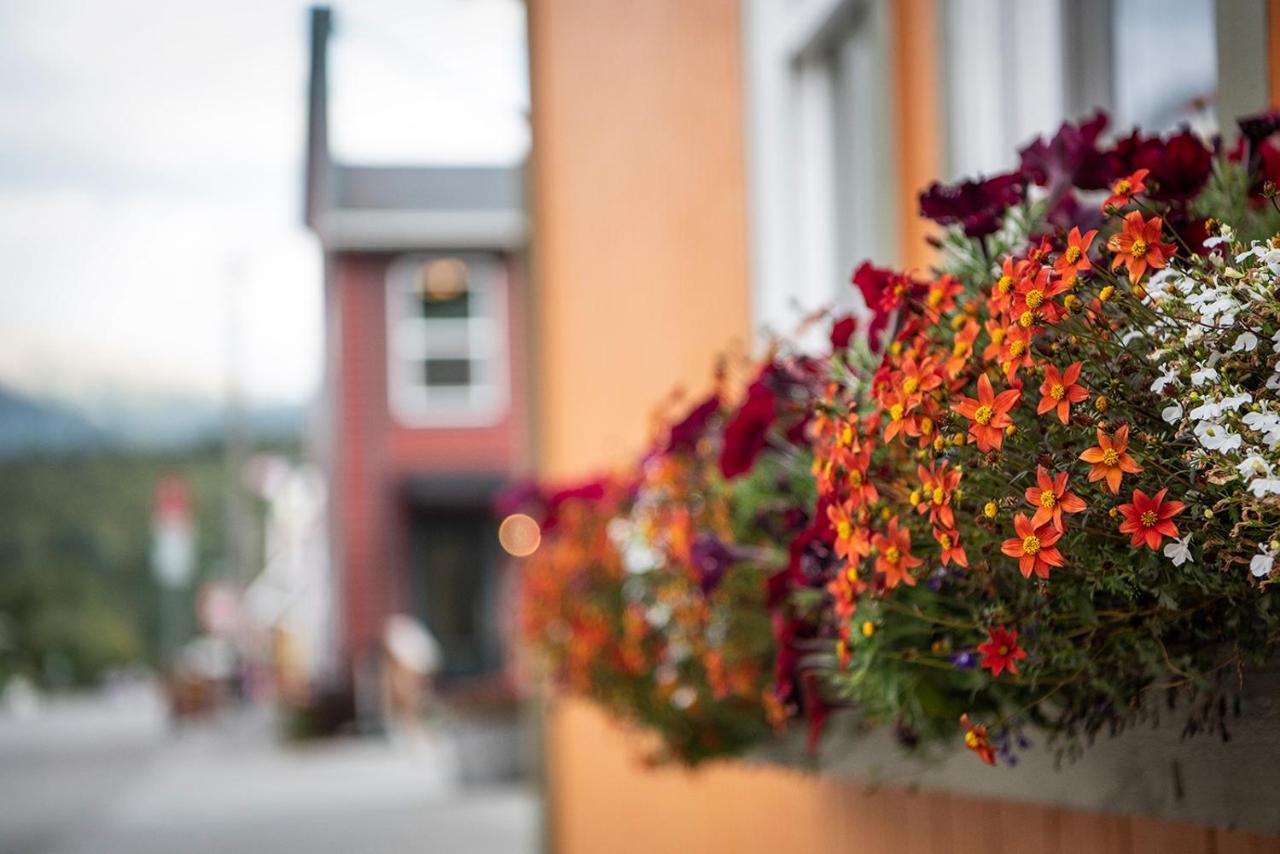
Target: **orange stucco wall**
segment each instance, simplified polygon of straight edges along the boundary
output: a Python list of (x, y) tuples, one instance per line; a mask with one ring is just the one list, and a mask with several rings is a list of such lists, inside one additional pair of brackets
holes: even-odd
[(680, 382), (693, 391), (707, 384), (715, 354), (747, 340), (749, 319), (737, 4), (729, 0), (534, 0), (529, 5), (534, 136), (532, 184), (535, 229), (532, 252), (538, 331), (538, 460), (544, 476), (581, 475), (635, 455), (643, 447), (654, 406)]

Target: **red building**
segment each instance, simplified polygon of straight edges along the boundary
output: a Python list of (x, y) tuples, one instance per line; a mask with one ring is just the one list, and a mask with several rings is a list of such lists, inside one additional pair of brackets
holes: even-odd
[(442, 645), (445, 678), (497, 673), (503, 666), (502, 626), (497, 625), (502, 565), (492, 509), (493, 495), (526, 467), (529, 455), (527, 337), (528, 296), (521, 263), (525, 234), (521, 169), (500, 167), (366, 166), (335, 162), (329, 148), (327, 52), (331, 24), (328, 9), (313, 10), (305, 220), (323, 245), (326, 328), (323, 448), (327, 469), (341, 659), (358, 679), (370, 673), (386, 616), (405, 612), (422, 620)]

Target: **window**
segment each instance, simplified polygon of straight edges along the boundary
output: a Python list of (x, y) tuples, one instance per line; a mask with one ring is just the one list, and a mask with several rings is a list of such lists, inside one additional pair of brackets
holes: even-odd
[(387, 277), (389, 401), (394, 418), (408, 426), (476, 426), (496, 422), (505, 411), (507, 392), (505, 356), (505, 305), (501, 263), (496, 256), (473, 255), (461, 257), (412, 255), (396, 259), (390, 266)]
[(802, 317), (821, 307), (856, 303), (856, 293), (847, 284), (850, 273), (865, 258), (892, 265), (898, 257), (895, 127), (891, 110), (888, 4), (863, 0), (751, 0), (746, 6), (746, 37), (750, 128), (748, 150), (751, 189), (753, 301), (755, 323), (770, 332), (791, 333)]

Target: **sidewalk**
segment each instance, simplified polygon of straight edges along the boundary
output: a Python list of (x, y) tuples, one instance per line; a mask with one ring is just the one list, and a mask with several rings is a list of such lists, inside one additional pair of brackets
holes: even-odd
[[(299, 746), (279, 744), (264, 712), (250, 712), (174, 735), (166, 733), (160, 716), (93, 706), (47, 711), (32, 721), (0, 721), (0, 804), (12, 796), (28, 805), (0, 809), (0, 854), (215, 854), (289, 854), (356, 854), (534, 852), (537, 847), (537, 800), (527, 788), (513, 785), (474, 788), (457, 786), (447, 744), (441, 741), (408, 749), (377, 740), (343, 740)], [(102, 750), (114, 744), (109, 774), (103, 771)]]

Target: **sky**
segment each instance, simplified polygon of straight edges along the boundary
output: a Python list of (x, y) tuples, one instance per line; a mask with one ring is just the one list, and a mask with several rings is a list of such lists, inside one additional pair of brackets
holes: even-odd
[[(300, 221), (308, 10), (301, 0), (102, 0), (6, 0), (0, 7), (0, 383), (62, 399), (149, 392), (220, 397), (232, 381), (251, 403), (303, 404), (315, 393), (320, 377), (322, 335), (319, 249)], [(336, 4), (330, 75), (334, 156), (361, 163), (511, 163), (523, 157), (528, 145), (523, 5), (514, 0), (364, 0)]]

